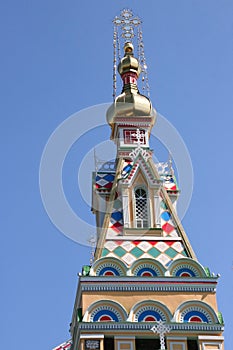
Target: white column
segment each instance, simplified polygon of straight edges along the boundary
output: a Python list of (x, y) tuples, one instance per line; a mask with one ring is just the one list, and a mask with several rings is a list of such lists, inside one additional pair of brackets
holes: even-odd
[(154, 193), (154, 211), (156, 227), (159, 228), (161, 227), (160, 209), (160, 207), (161, 199), (158, 194), (159, 193)]
[(123, 216), (124, 226), (125, 228), (129, 228), (129, 200), (128, 193), (127, 189), (123, 189), (122, 192), (122, 200), (123, 212)]

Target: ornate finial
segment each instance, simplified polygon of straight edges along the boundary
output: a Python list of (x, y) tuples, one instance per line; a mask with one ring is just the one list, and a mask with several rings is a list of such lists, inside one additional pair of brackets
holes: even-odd
[(124, 50), (126, 54), (133, 54), (134, 48), (132, 43), (130, 42), (126, 42), (124, 46)]
[(115, 26), (120, 27), (121, 31), (121, 36), (125, 41), (129, 41), (132, 42), (133, 38), (136, 36), (135, 31), (135, 27), (139, 26), (142, 23), (139, 17), (133, 16), (133, 14), (131, 10), (129, 9), (123, 9), (119, 17), (117, 15), (114, 19), (113, 22)]
[(155, 333), (158, 333), (160, 338), (160, 350), (165, 350), (165, 333), (166, 333), (170, 332), (171, 328), (170, 326), (165, 324), (162, 320), (159, 320), (157, 323), (157, 325), (152, 327), (151, 330), (152, 331)]
[(146, 92), (149, 98), (149, 86), (147, 72), (147, 68), (145, 56), (143, 39), (142, 34), (142, 23), (141, 19), (133, 14), (132, 10), (128, 9), (123, 9), (120, 14), (120, 16), (116, 16), (113, 21), (114, 26), (113, 43), (113, 53), (114, 57), (113, 62), (113, 100), (116, 96), (117, 82), (117, 65), (120, 61), (121, 52), (121, 48), (125, 45), (124, 49), (126, 54), (126, 49), (133, 52), (133, 45), (137, 50), (136, 54), (140, 65), (142, 84), (141, 82), (143, 92)]

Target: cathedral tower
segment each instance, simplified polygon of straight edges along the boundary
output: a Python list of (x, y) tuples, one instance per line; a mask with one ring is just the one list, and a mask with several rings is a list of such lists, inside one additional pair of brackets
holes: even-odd
[[(154, 164), (150, 144), (150, 135), (152, 127), (156, 127), (156, 111), (146, 93), (148, 86), (140, 20), (128, 10), (123, 10), (120, 16), (114, 19), (114, 101), (107, 111), (107, 121), (111, 129), (111, 138), (116, 146), (116, 159), (101, 165), (93, 176), (93, 212), (96, 216), (97, 240), (93, 264), (84, 266), (79, 281), (70, 331), (73, 341), (65, 343), (56, 349), (88, 350), (157, 350), (161, 349), (174, 350), (223, 350), (223, 320), (216, 303), (216, 289), (218, 277), (211, 273), (208, 268), (203, 267), (196, 257), (176, 212), (176, 205), (179, 195), (179, 190), (171, 163)], [(116, 68), (122, 80), (122, 93), (116, 97), (115, 92)], [(117, 65), (120, 36), (124, 41), (123, 48), (124, 52)], [(140, 93), (138, 87), (138, 80), (142, 74), (145, 89)]]

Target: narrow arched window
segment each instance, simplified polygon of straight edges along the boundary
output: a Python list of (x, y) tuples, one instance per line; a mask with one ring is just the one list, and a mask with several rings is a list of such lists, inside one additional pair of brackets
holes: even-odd
[(137, 188), (135, 191), (135, 223), (137, 228), (144, 228), (148, 227), (148, 223), (149, 219), (148, 214), (148, 202), (147, 193), (145, 189), (141, 188)]

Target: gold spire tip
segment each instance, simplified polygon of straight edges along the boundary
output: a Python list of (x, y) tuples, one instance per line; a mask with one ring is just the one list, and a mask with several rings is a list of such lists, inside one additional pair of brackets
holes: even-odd
[(126, 42), (124, 45), (124, 50), (125, 54), (133, 54), (134, 48), (133, 44), (130, 42)]

